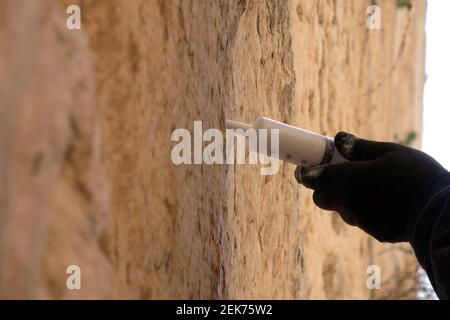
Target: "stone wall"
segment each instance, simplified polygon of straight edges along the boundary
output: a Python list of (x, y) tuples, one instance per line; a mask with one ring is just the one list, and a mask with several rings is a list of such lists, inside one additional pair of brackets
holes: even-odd
[[(193, 120), (202, 120), (204, 128), (223, 128), (225, 118), (251, 122), (261, 114), (331, 136), (342, 129), (370, 138), (400, 141), (412, 131), (420, 134), (414, 145), (420, 145), (422, 94), (424, 79), (424, 27), (425, 1), (415, 1), (411, 7), (397, 8), (395, 1), (381, 0), (382, 30), (368, 30), (366, 26), (368, 1), (258, 0), (82, 0), (0, 1), (0, 234), (0, 296), (4, 298), (287, 298), (291, 299), (340, 298), (413, 298), (415, 261), (407, 246), (381, 245), (358, 230), (344, 225), (337, 215), (314, 208), (309, 191), (297, 185), (293, 177), (294, 165), (283, 164), (276, 176), (261, 176), (258, 165), (174, 165), (170, 159), (172, 131), (176, 128), (193, 129)], [(382, 267), (382, 290), (366, 289), (366, 268), (373, 263)], [(82, 290), (66, 290), (66, 266), (74, 264), (81, 266)], [(82, 30), (66, 29), (66, 7), (78, 3), (82, 16)]]

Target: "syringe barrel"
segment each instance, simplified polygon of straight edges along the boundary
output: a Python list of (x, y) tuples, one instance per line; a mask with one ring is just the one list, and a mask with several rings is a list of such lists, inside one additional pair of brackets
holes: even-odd
[(298, 165), (302, 165), (308, 167), (322, 164), (337, 163), (346, 161), (339, 153), (335, 147), (333, 139), (322, 135), (318, 134), (290, 125), (266, 117), (260, 116), (253, 125), (253, 129), (268, 129), (269, 133), (271, 129), (278, 129), (279, 133), (279, 159), (285, 161)]

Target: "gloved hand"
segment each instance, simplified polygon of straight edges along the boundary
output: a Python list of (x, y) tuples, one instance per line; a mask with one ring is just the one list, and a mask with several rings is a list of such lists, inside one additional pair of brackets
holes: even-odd
[(307, 168), (298, 166), (295, 172), (296, 180), (306, 187), (314, 190), (313, 199), (315, 204), (322, 209), (337, 211), (346, 223), (359, 227), (375, 238), (382, 242), (393, 242), (408, 241), (407, 224), (409, 210), (418, 192), (428, 179), (447, 172), (439, 163), (425, 153), (400, 144), (363, 140), (345, 132), (339, 132), (335, 138), (335, 145), (339, 151), (349, 162)]

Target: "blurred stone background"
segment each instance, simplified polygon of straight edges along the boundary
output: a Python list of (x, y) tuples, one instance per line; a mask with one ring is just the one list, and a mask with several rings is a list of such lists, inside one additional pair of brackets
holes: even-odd
[[(225, 118), (253, 122), (260, 114), (330, 136), (343, 129), (368, 138), (407, 142), (419, 148), (424, 77), (424, 31), (425, 1), (415, 0), (410, 6), (400, 7), (392, 0), (375, 1), (381, 8), (382, 30), (367, 29), (367, 8), (374, 1), (352, 0), (132, 0), (1, 0), (0, 7), (0, 298), (118, 298), (141, 299), (163, 298), (320, 299), (414, 298), (416, 261), (407, 245), (381, 245), (356, 229), (345, 225), (337, 215), (314, 208), (311, 192), (295, 184), (293, 165), (283, 164), (276, 176), (261, 176), (258, 165), (172, 165), (170, 132), (177, 128), (193, 128), (193, 120), (203, 120), (204, 128), (223, 128)], [(74, 264), (81, 266), (81, 290), (66, 289), (66, 266)], [(66, 29), (67, 7), (72, 4), (81, 6), (82, 30)], [(382, 289), (368, 290), (366, 268), (376, 263), (382, 270)]]

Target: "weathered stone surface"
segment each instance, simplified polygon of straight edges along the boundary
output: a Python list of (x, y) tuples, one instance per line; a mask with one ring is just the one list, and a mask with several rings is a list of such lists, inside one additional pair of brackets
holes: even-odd
[[(176, 128), (193, 128), (193, 120), (203, 120), (204, 128), (223, 128), (225, 117), (250, 122), (261, 114), (331, 136), (342, 128), (370, 138), (395, 140), (421, 128), (421, 97), (424, 78), (423, 63), (425, 1), (415, 1), (411, 9), (396, 9), (394, 1), (381, 1), (383, 30), (367, 30), (367, 1), (283, 1), (87, 0), (83, 1), (47, 0), (25, 6), (25, 1), (6, 0), (0, 3), (0, 94), (1, 98), (0, 173), (2, 180), (0, 192), (0, 294), (4, 297), (77, 298), (81, 297), (150, 298), (338, 298), (411, 297), (414, 267), (412, 255), (401, 246), (382, 246), (359, 231), (344, 225), (337, 216), (314, 208), (310, 192), (295, 184), (292, 166), (284, 163), (275, 177), (260, 176), (259, 166), (173, 165), (170, 159), (170, 133)], [(70, 4), (80, 4), (83, 18), (82, 31), (65, 29), (65, 7)], [(65, 268), (72, 263), (82, 268), (82, 291), (70, 291), (65, 288)], [(371, 264), (381, 265), (384, 280), (382, 290), (372, 291), (366, 288), (366, 268)]]
[[(0, 203), (0, 297), (5, 298), (42, 298), (107, 297), (112, 295), (108, 277), (112, 274), (112, 268), (100, 246), (100, 240), (110, 212), (108, 190), (100, 158), (98, 110), (95, 101), (95, 71), (92, 54), (87, 45), (86, 37), (80, 33), (69, 32), (65, 26), (64, 12), (59, 4), (45, 0), (36, 2), (7, 0), (0, 3), (1, 26), (0, 31), (0, 94), (1, 98), (0, 135), (0, 174), (1, 178)], [(83, 292), (65, 290), (67, 265), (78, 264), (83, 272)]]

